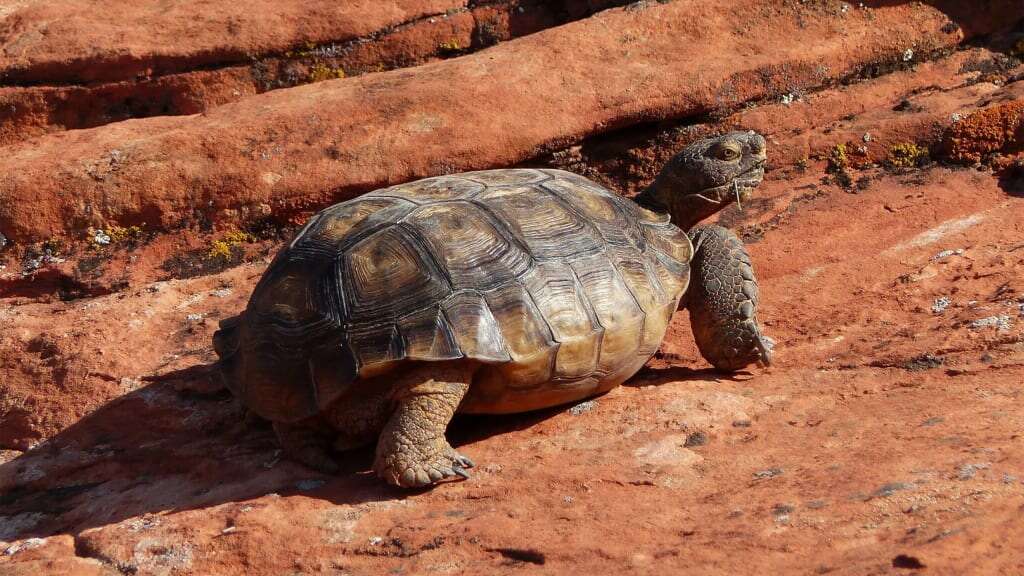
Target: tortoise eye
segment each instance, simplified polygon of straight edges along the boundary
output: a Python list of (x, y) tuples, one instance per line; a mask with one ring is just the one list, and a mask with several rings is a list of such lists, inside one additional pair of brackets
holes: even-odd
[(731, 161), (736, 159), (740, 156), (740, 152), (737, 146), (732, 143), (720, 145), (714, 153), (714, 154), (717, 159), (725, 161)]

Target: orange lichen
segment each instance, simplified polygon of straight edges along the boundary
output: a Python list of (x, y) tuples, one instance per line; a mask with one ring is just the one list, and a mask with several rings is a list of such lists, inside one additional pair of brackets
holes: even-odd
[(985, 156), (994, 152), (1013, 152), (1024, 148), (1024, 101), (1016, 100), (976, 112), (952, 125), (945, 135), (943, 145), (945, 156), (953, 162), (972, 164), (982, 161)]

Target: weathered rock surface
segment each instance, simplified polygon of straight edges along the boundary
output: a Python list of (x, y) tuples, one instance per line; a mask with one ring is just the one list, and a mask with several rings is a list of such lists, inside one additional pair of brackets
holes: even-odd
[(203, 66), (245, 61), (254, 56), (283, 51), (308, 43), (316, 44), (359, 38), (392, 26), (466, 6), (461, 0), (393, 0), (386, 2), (359, 1), (339, 3), (322, 0), (299, 2), (259, 0), (242, 3), (178, 2), (172, 4), (144, 3), (128, 1), (73, 0), (66, 2), (12, 2), (0, 11), (0, 76), (6, 84), (80, 84), (101, 81), (116, 81), (183, 71)]
[[(23, 148), (15, 147), (0, 160), (0, 232), (16, 242), (40, 241), (53, 236), (81, 234), (89, 226), (145, 223), (156, 230), (210, 222), (237, 222), (248, 211), (265, 205), (280, 220), (376, 187), (439, 173), (515, 163), (538, 154), (541, 150), (629, 123), (728, 111), (745, 102), (812, 88), (858, 74), (872, 66), (889, 65), (954, 47), (963, 36), (941, 10), (917, 3), (844, 11), (818, 5), (735, 2), (644, 3), (606, 11), (587, 19), (502, 44), (478, 53), (416, 68), (320, 83), (259, 95), (191, 117), (147, 119), (46, 136)], [(778, 38), (787, 38), (789, 43), (762, 50)]]
[(585, 139), (581, 144), (557, 151), (539, 161), (584, 174), (631, 194), (648, 185), (674, 151), (701, 136), (733, 129), (754, 129), (764, 134), (772, 146), (772, 168), (786, 169), (828, 159), (838, 145), (844, 147), (849, 165), (862, 166), (887, 163), (895, 148), (911, 143), (938, 156), (950, 157), (945, 151), (954, 138), (962, 148), (1014, 152), (1016, 123), (1014, 112), (1024, 93), (1024, 84), (1019, 81), (1024, 71), (1020, 61), (984, 48), (970, 48), (874, 79), (808, 93), (795, 92), (778, 101), (740, 110), (717, 121), (696, 124), (670, 121), (639, 127), (630, 127)]
[[(1023, 164), (1018, 115), (1024, 81), (1014, 47), (1024, 28), (956, 47), (961, 38), (1012, 26), (1017, 3), (998, 14), (963, 3), (728, 2), (719, 4), (642, 2), (444, 62), (272, 92), (209, 109), (204, 115), (127, 121), (10, 144), (0, 160), (0, 233), (16, 242), (0, 248), (0, 574), (76, 575), (486, 573), (747, 573), (751, 566), (772, 574), (1015, 574), (1024, 572), (1024, 455), (1021, 386), (1024, 374), (1024, 187), (1017, 189), (1015, 166)], [(677, 315), (658, 355), (630, 382), (582, 408), (503, 417), (464, 417), (452, 425), (451, 440), (478, 463), (471, 480), (417, 493), (391, 490), (372, 476), (370, 449), (342, 456), (342, 474), (326, 477), (283, 459), (269, 427), (253, 420), (208, 376), (216, 322), (239, 311), (276, 248), (306, 211), (373, 185), (445, 170), (527, 163), (566, 167), (632, 194), (674, 150), (700, 135), (734, 127), (756, 128), (770, 137), (772, 169), (755, 198), (718, 216), (746, 238), (762, 284), (762, 321), (779, 342), (776, 365), (728, 377), (710, 371), (691, 340), (685, 311)], [(244, 234), (215, 226), (247, 224)], [(141, 229), (109, 227), (146, 221)], [(853, 73), (858, 82), (831, 83)]]
[[(433, 59), (452, 57), (590, 15), (599, 10), (626, 3), (621, 0), (502, 0), (491, 3), (433, 3), (439, 7), (448, 6), (443, 12), (398, 23), (396, 19), (420, 12), (402, 11), (391, 20), (378, 20), (384, 27), (361, 36), (365, 23), (357, 22), (368, 5), (343, 4), (329, 17), (338, 21), (328, 32), (340, 35), (325, 42), (317, 31), (300, 25), (294, 35), (277, 40), (259, 38), (267, 43), (256, 47), (235, 44), (232, 37), (209, 38), (224, 43), (209, 51), (209, 62), (189, 55), (189, 49), (202, 50), (181, 42), (147, 47), (137, 59), (154, 64), (133, 74), (132, 66), (112, 66), (99, 48), (79, 56), (82, 68), (109, 66), (107, 82), (80, 85), (35, 85), (0, 88), (0, 145), (6, 145), (54, 131), (87, 128), (132, 118), (195, 114), (260, 92), (415, 65)], [(89, 27), (89, 23), (70, 15), (60, 20), (64, 25)], [(117, 53), (131, 50), (122, 44), (106, 48)], [(54, 48), (48, 45), (36, 47), (41, 50)], [(145, 34), (148, 29), (134, 31)]]

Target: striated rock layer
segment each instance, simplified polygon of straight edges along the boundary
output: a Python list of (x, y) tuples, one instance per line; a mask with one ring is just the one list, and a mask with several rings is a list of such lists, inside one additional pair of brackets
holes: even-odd
[[(15, 242), (41, 241), (53, 236), (80, 235), (89, 226), (144, 223), (154, 230), (206, 222), (237, 222), (251, 212), (268, 212), (280, 220), (380, 186), (440, 173), (510, 164), (536, 155), (542, 150), (629, 123), (729, 111), (744, 102), (810, 89), (861, 73), (872, 66), (891, 66), (956, 46), (963, 36), (940, 9), (916, 3), (857, 10), (833, 10), (829, 5), (736, 1), (709, 4), (701, 2), (639, 3), (539, 33), (467, 56), (408, 69), (314, 84), (252, 97), (196, 116), (122, 122), (95, 129), (44, 136), (27, 147), (14, 147), (0, 161), (0, 232)], [(780, 37), (788, 43), (763, 49)]]
[[(755, 570), (773, 574), (1024, 574), (1024, 412), (1024, 160), (1020, 117), (1024, 93), (1024, 30), (1020, 3), (782, 1), (640, 2), (561, 25), (553, 20), (488, 48), (402, 69), (211, 101), (201, 115), (132, 120), (38, 137), (10, 124), (0, 171), (0, 574), (203, 575), (510, 573), (741, 574)], [(390, 489), (371, 475), (372, 449), (339, 455), (342, 474), (327, 477), (283, 459), (269, 426), (248, 416), (209, 374), (217, 321), (240, 311), (271, 257), (310, 210), (381, 184), (458, 169), (524, 165), (567, 168), (631, 195), (677, 150), (696, 137), (738, 127), (759, 129), (770, 141), (771, 169), (755, 197), (717, 217), (746, 240), (762, 287), (761, 319), (778, 344), (775, 365), (729, 376), (711, 372), (696, 351), (684, 312), (677, 314), (657, 356), (627, 384), (591, 401), (532, 414), (458, 418), (449, 432), (454, 445), (477, 462), (472, 479), (417, 493)], [(12, 90), (82, 90), (87, 103), (113, 82), (135, 89), (135, 79), (97, 75), (88, 87), (69, 63), (99, 60), (132, 43), (136, 60), (170, 62), (204, 42), (215, 51), (244, 43), (265, 55), (315, 32), (306, 15), (373, 15), (349, 33), (363, 37), (444, 6), (406, 3), (318, 5), (218, 4), (206, 16), (239, 20), (241, 41), (212, 33), (198, 16), (193, 39), (159, 44), (160, 30), (135, 25), (134, 4), (104, 13), (89, 2), (22, 2), (0, 7), (0, 44), (9, 51), (2, 62), (53, 86), (16, 86)], [(68, 30), (95, 21), (98, 35), (83, 45), (39, 30)], [(179, 35), (191, 2), (180, 2), (154, 16)], [(457, 4), (458, 14), (508, 8), (511, 2)], [(188, 64), (154, 80), (202, 73)], [(600, 10), (606, 2), (566, 2), (583, 10)], [(27, 56), (11, 65), (12, 38)], [(334, 23), (323, 38), (343, 36)]]
[[(414, 10), (402, 10), (383, 20), (387, 12), (373, 11), (369, 23), (378, 22), (385, 27), (365, 32), (367, 5), (360, 3), (339, 4), (336, 13), (317, 14), (315, 5), (307, 16), (320, 16), (330, 25), (326, 33), (301, 21), (291, 35), (275, 38), (280, 29), (268, 28), (262, 45), (245, 46), (245, 38), (213, 37), (223, 43), (204, 52), (188, 43), (191, 34), (181, 41), (137, 49), (129, 48), (131, 37), (118, 36), (116, 45), (95, 47), (74, 60), (84, 68), (102, 70), (98, 81), (75, 84), (39, 85), (28, 70), (28, 85), (0, 88), (0, 145), (11, 144), (49, 132), (93, 127), (127, 119), (153, 116), (194, 114), (261, 92), (315, 82), (416, 65), (432, 59), (449, 58), (590, 15), (599, 10), (626, 3), (622, 0), (499, 0), (492, 3), (440, 4), (451, 7), (440, 13), (423, 15), (400, 23), (397, 19), (421, 13)], [(134, 53), (134, 65), (123, 63), (124, 57), (105, 57), (106, 53)], [(68, 15), (60, 24), (68, 27), (89, 25)], [(23, 44), (23, 38), (33, 33), (25, 26), (10, 44)], [(43, 59), (33, 70), (40, 71), (58, 63)], [(83, 33), (68, 33), (72, 39), (79, 39)], [(150, 28), (142, 28), (135, 33), (156, 32)], [(114, 42), (114, 36), (105, 36), (104, 42)], [(39, 52), (54, 46), (36, 46)], [(162, 16), (172, 20), (175, 12)], [(49, 10), (67, 8), (59, 4)], [(10, 21), (20, 16), (8, 15)]]

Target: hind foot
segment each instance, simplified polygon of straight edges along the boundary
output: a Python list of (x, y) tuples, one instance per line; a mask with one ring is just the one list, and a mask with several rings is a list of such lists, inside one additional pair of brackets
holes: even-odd
[(314, 425), (275, 423), (274, 428), (285, 455), (290, 458), (318, 471), (329, 474), (337, 474), (339, 467), (330, 452), (330, 437), (323, 431)]

